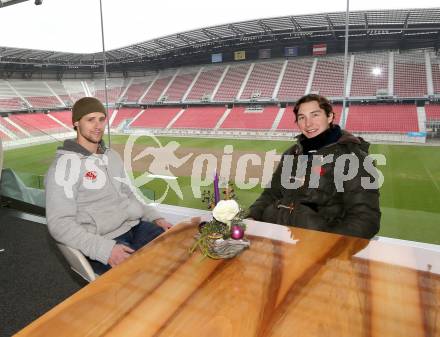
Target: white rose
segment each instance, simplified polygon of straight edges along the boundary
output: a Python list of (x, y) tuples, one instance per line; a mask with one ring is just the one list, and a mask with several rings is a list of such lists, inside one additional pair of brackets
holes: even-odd
[(216, 220), (226, 224), (229, 225), (231, 224), (231, 220), (239, 213), (240, 209), (239, 205), (238, 204), (235, 200), (220, 200), (213, 210), (213, 216)]

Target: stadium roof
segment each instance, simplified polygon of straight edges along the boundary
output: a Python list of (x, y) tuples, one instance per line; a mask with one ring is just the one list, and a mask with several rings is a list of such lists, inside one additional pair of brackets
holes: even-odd
[(4, 7), (17, 4), (21, 2), (24, 2), (28, 0), (0, 0), (0, 7)]
[[(343, 42), (345, 33), (345, 12), (336, 12), (307, 15), (300, 15), (261, 19), (225, 24), (178, 33), (146, 41), (106, 52), (107, 62), (120, 64), (134, 62), (140, 62), (147, 63), (153, 60), (204, 54), (214, 52), (220, 52), (228, 48), (245, 49), (250, 47), (254, 48), (273, 43), (281, 45), (296, 45), (330, 41), (339, 41)], [(350, 12), (349, 19), (349, 36), (350, 41), (362, 39), (362, 41), (399, 39), (400, 41), (420, 39), (426, 40), (431, 39), (440, 43), (440, 8), (424, 9), (376, 10)], [(102, 53), (95, 53), (83, 54), (18, 48), (0, 47), (0, 63), (81, 66), (87, 66), (96, 67), (102, 64)]]

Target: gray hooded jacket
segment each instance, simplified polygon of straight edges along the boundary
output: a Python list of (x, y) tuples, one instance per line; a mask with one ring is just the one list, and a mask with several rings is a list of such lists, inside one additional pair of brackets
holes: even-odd
[(117, 243), (113, 239), (127, 232), (141, 220), (152, 221), (161, 217), (154, 207), (146, 204), (137, 198), (132, 186), (128, 182), (123, 163), (118, 153), (113, 150), (101, 147), (103, 154), (92, 154), (73, 140), (65, 140), (63, 147), (58, 148), (56, 158), (50, 167), (46, 176), (46, 214), (49, 231), (56, 241), (77, 249), (92, 259), (107, 264), (113, 247)]

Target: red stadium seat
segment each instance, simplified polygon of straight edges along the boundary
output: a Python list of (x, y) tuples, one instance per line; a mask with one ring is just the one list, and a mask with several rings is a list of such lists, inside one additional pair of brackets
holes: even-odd
[(225, 112), (226, 108), (223, 106), (201, 106), (197, 107), (191, 107), (185, 110), (184, 112), (176, 121), (172, 126), (172, 128), (207, 128), (211, 129), (214, 128), (221, 117)]
[(280, 108), (277, 106), (267, 106), (262, 108), (261, 111), (255, 111), (249, 110), (249, 107), (243, 106), (239, 106), (233, 108), (227, 118), (225, 119), (220, 128), (223, 129), (255, 129), (270, 130), (277, 115)]
[(135, 128), (165, 128), (177, 114), (181, 109), (180, 107), (157, 107), (145, 109), (143, 113), (129, 126)]
[(369, 132), (390, 132), (401, 133), (419, 131), (417, 113), (415, 105), (405, 104), (373, 104), (369, 105), (351, 105), (349, 109), (348, 117), (346, 125), (346, 129), (350, 131)]

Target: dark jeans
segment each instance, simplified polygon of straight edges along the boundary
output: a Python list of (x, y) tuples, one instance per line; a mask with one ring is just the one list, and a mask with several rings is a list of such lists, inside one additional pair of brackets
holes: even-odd
[[(144, 221), (140, 221), (140, 223), (133, 227), (129, 231), (114, 239), (118, 244), (123, 244), (131, 248), (136, 251), (145, 245), (164, 232), (162, 228), (153, 223)], [(100, 275), (112, 268), (109, 264), (105, 265), (95, 260), (88, 259), (95, 273)]]

